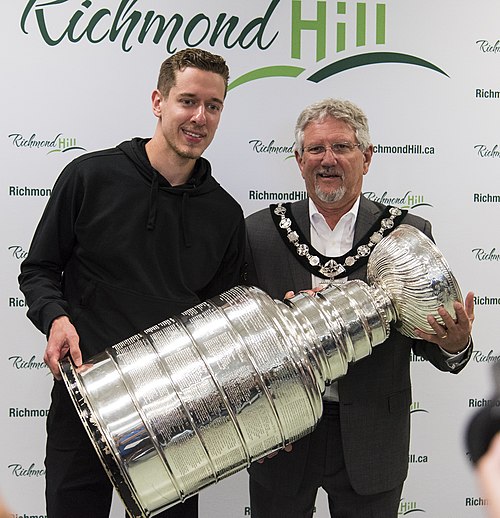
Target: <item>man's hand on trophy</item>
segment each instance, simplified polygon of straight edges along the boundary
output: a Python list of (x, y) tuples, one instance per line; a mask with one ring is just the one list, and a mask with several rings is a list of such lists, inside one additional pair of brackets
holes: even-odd
[(438, 308), (438, 312), (444, 324), (440, 324), (433, 316), (429, 315), (426, 319), (436, 334), (430, 334), (418, 329), (415, 330), (415, 334), (424, 340), (437, 344), (443, 349), (451, 354), (455, 354), (464, 350), (470, 344), (472, 326), (474, 319), (474, 296), (473, 292), (469, 292), (466, 297), (464, 305), (456, 301), (454, 303), (454, 308), (456, 315), (456, 320), (442, 307)]
[(260, 459), (256, 462), (261, 463), (262, 463), (267, 459), (273, 458), (274, 457), (279, 453), (282, 451), (287, 452), (291, 452), (293, 448), (292, 445), (293, 444), (287, 444), (283, 449), (273, 452), (265, 457), (265, 458)]
[[(316, 293), (323, 290), (326, 287), (321, 285), (315, 288), (300, 290), (299, 293), (305, 293), (311, 296), (315, 296)], [(285, 293), (284, 300), (290, 299), (294, 297), (296, 295), (294, 291), (289, 291)]]
[(79, 336), (75, 328), (67, 316), (62, 315), (54, 319), (51, 325), (48, 339), (44, 355), (44, 361), (52, 373), (55, 379), (61, 380), (59, 368), (59, 362), (69, 353), (76, 367), (82, 366), (82, 356), (79, 344)]

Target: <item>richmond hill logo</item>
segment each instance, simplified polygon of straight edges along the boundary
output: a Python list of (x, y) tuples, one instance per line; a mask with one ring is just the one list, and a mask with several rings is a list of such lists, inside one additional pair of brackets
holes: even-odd
[(425, 513), (425, 511), (418, 506), (416, 501), (409, 501), (403, 498), (400, 502), (398, 510), (398, 516), (406, 516), (415, 513)]
[(371, 191), (366, 191), (362, 194), (369, 200), (390, 205), (396, 205), (404, 209), (413, 209), (417, 207), (432, 207), (431, 203), (427, 203), (422, 194), (414, 193), (411, 191), (407, 191), (402, 194), (390, 194), (386, 191), (381, 194)]
[(28, 137), (20, 133), (11, 133), (8, 136), (15, 148), (26, 149), (47, 149), (47, 154), (58, 153), (64, 153), (69, 151), (80, 150), (86, 151), (86, 149), (78, 145), (76, 137), (67, 137), (60, 133), (53, 137), (48, 138), (38, 137), (34, 132)]
[(413, 415), (421, 413), (429, 413), (429, 411), (424, 408), (419, 401), (413, 401), (410, 407), (410, 414)]
[[(243, 13), (233, 14), (211, 10), (199, 13), (189, 18), (180, 13), (168, 12), (169, 3), (163, 3), (162, 12), (150, 10), (139, 0), (124, 0), (113, 2), (93, 2), (89, 0), (28, 0), (22, 12), (19, 26), (25, 35), (37, 33), (47, 45), (54, 46), (68, 42), (97, 44), (110, 43), (119, 45), (124, 52), (130, 52), (134, 47), (148, 43), (163, 46), (169, 55), (184, 47), (213, 47), (217, 45), (230, 49), (237, 47), (243, 50), (257, 49), (265, 52), (285, 36), (285, 31), (276, 28), (281, 20), (290, 23), (290, 63), (271, 64), (248, 71), (230, 82), (229, 90), (254, 80), (272, 77), (297, 77), (303, 75), (307, 81), (318, 83), (341, 72), (368, 65), (396, 63), (418, 66), (448, 76), (441, 68), (420, 57), (404, 53), (384, 51), (387, 38), (387, 3), (339, 1), (271, 0), (263, 14), (252, 19), (244, 18)], [(304, 40), (315, 40), (315, 55), (311, 56), (321, 67), (308, 72), (296, 63), (304, 58)], [(375, 45), (378, 50), (374, 52), (361, 52), (368, 45)], [(344, 53), (353, 54), (343, 58)]]

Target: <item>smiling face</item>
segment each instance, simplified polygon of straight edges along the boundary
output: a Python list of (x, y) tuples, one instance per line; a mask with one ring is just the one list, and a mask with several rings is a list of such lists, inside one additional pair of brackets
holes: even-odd
[(159, 119), (157, 129), (154, 136), (155, 142), (165, 156), (177, 162), (190, 161), (199, 158), (212, 141), (219, 123), (222, 110), (225, 91), (225, 83), (223, 78), (218, 74), (190, 67), (176, 72), (176, 82), (165, 97), (158, 89), (153, 92), (153, 112)]
[[(329, 147), (335, 143), (343, 143), (358, 144), (355, 132), (350, 125), (343, 121), (329, 116), (322, 120), (310, 122), (304, 129), (303, 151), (301, 155), (297, 150), (295, 156), (305, 182), (307, 193), (318, 209), (322, 207), (329, 208), (343, 208), (347, 213), (361, 193), (363, 177), (368, 171), (373, 151), (371, 145), (365, 152), (356, 146), (346, 154), (335, 155)], [(311, 154), (307, 150), (313, 146), (323, 146), (328, 150), (322, 155)]]

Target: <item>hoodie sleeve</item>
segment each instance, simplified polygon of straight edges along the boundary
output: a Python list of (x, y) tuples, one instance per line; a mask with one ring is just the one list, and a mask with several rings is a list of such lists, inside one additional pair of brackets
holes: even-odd
[(245, 252), (245, 224), (242, 212), (240, 210), (240, 216), (232, 235), (220, 266), (216, 274), (212, 280), (203, 290), (198, 293), (200, 300), (206, 300), (219, 294), (241, 283)]
[(40, 331), (48, 335), (52, 321), (57, 317), (63, 315), (69, 315), (69, 306), (63, 295), (63, 272), (72, 255), (76, 241), (74, 230), (75, 223), (82, 197), (82, 190), (79, 186), (78, 175), (74, 165), (70, 164), (63, 171), (54, 186), (53, 190), (34, 235), (27, 257), (22, 263), (19, 278), (20, 289), (25, 296), (28, 307), (28, 317)]

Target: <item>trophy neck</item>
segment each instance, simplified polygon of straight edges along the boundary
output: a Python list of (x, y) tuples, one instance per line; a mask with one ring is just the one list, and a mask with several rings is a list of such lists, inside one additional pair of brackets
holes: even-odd
[(290, 314), (309, 337), (305, 355), (312, 365), (321, 391), (326, 385), (345, 375), (349, 364), (357, 361), (371, 354), (372, 348), (386, 340), (390, 332), (390, 323), (396, 319), (396, 312), (390, 298), (378, 286), (369, 286), (360, 280), (353, 280), (340, 284), (334, 284), (313, 296), (306, 293), (300, 293), (285, 302)]

